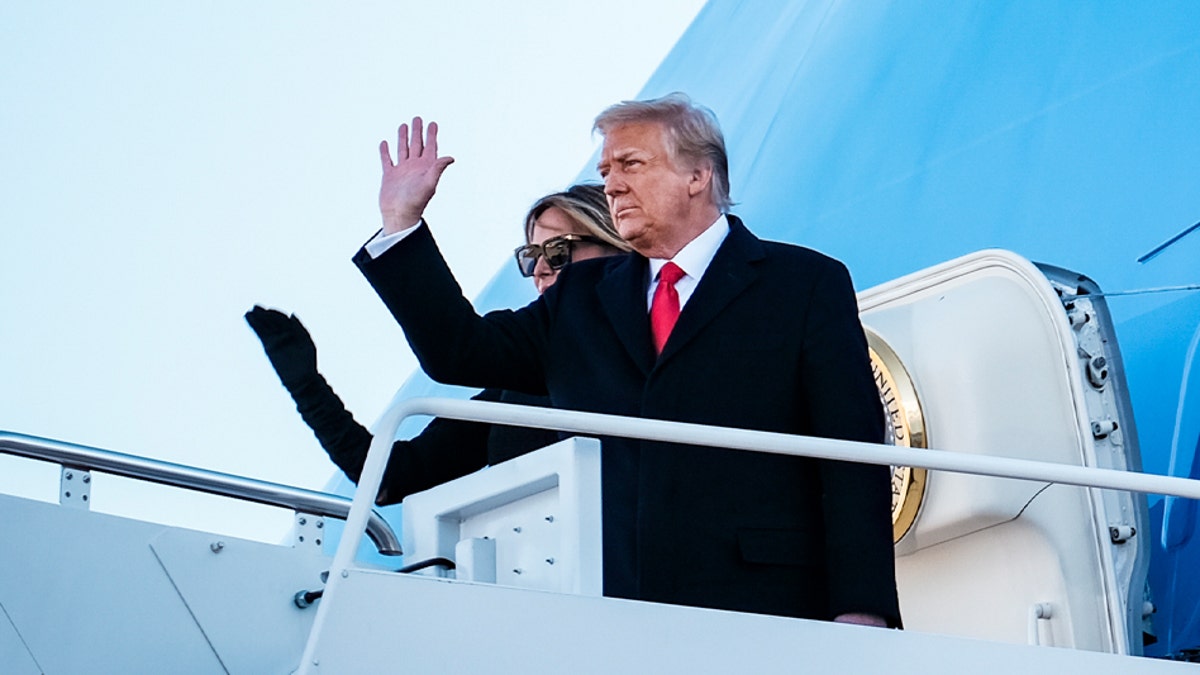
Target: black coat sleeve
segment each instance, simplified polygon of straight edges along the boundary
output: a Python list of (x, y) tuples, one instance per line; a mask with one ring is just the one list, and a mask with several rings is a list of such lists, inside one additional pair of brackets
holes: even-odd
[[(419, 435), (408, 441), (398, 441), (394, 444), (378, 502), (382, 505), (397, 503), (410, 494), (425, 490), (484, 468), (554, 443), (560, 439), (558, 433), (549, 430), (436, 418)], [(542, 406), (549, 406), (548, 398), (530, 396), (494, 389), (486, 389), (471, 400)]]
[[(440, 418), (434, 418), (420, 434), (409, 440), (396, 441), (393, 446), (377, 502), (381, 505), (398, 503), (409, 495), (466, 475), (482, 468), (488, 464), (488, 445), (492, 424)], [(500, 390), (490, 389), (473, 396), (472, 400), (501, 401)]]
[[(396, 441), (393, 445), (377, 501), (381, 505), (397, 503), (406, 496), (478, 470), (488, 463), (488, 444), (492, 426), (485, 423), (436, 418), (417, 436), (410, 440)], [(322, 376), (318, 374), (289, 389), (301, 415), (331, 459), (353, 483), (358, 484), (372, 438), (370, 432), (357, 422)], [(472, 398), (476, 400), (501, 401), (500, 390), (486, 390)]]
[(357, 483), (372, 439), (370, 432), (355, 420), (352, 414), (346, 410), (341, 400), (321, 375), (315, 374), (301, 383), (288, 385), (288, 389), (297, 405), (297, 409), (305, 423), (312, 429), (318, 441), (334, 463), (353, 481)]
[(444, 260), (427, 225), (423, 225), (375, 259), (362, 249), (353, 259), (402, 328), (410, 346), (424, 371), (434, 380), (446, 384), (517, 391), (535, 395), (546, 395), (544, 356), (546, 352), (548, 314), (542, 298), (519, 310), (499, 310), (480, 316), (465, 297)]

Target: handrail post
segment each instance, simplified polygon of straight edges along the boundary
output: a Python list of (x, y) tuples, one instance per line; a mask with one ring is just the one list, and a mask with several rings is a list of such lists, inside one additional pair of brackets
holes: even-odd
[(327, 619), (331, 598), (336, 602), (337, 588), (346, 576), (355, 556), (358, 541), (362, 535), (367, 523), (367, 512), (371, 510), (381, 485), (384, 471), (400, 423), (409, 416), (421, 413), (422, 404), (431, 399), (418, 398), (402, 401), (386, 411), (371, 430), (372, 438), (347, 519), (331, 566), (322, 601), (318, 607), (297, 672), (301, 675), (310, 674), (312, 666), (319, 665), (314, 661), (316, 644)]

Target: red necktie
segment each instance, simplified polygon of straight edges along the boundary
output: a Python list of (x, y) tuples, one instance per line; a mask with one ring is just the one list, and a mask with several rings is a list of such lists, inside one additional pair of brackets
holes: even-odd
[(668, 262), (661, 269), (659, 273), (659, 281), (654, 294), (650, 311), (650, 319), (652, 335), (655, 343), (656, 353), (660, 354), (680, 314), (680, 301), (675, 285), (685, 274), (682, 269), (672, 262)]

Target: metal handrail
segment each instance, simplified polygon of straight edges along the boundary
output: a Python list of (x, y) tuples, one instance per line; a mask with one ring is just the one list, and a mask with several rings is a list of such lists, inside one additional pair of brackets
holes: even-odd
[[(350, 514), (352, 502), (349, 498), (141, 457), (97, 448), (0, 430), (0, 452), (59, 464), (76, 469), (91, 470), (263, 504), (287, 508), (323, 517), (332, 517), (345, 520)], [(373, 508), (368, 515), (365, 531), (382, 555), (401, 555), (401, 546), (392, 528)]]
[[(551, 429), (592, 436), (613, 436), (797, 456), (896, 466), (908, 466), (962, 473), (1200, 499), (1200, 480), (1011, 458), (987, 456), (832, 439), (650, 419), (482, 401), (433, 398), (416, 398), (398, 402), (382, 416), (373, 429), (374, 438), (364, 465), (345, 530), (351, 537), (365, 526), (363, 511), (371, 501), (368, 495), (377, 494), (395, 433), (403, 419), (417, 415)], [(353, 560), (353, 550), (343, 543), (335, 555), (333, 570), (345, 570)]]
[[(408, 416), (419, 415), (521, 426), (539, 427), (592, 436), (620, 437), (883, 465), (922, 467), (934, 470), (1200, 499), (1200, 480), (1178, 477), (1021, 459), (950, 452), (940, 449), (924, 449), (678, 422), (470, 400), (415, 398), (398, 403), (378, 425), (377, 434), (391, 439), (400, 421)], [(371, 460), (369, 456), (360, 481), (360, 489), (367, 476)]]

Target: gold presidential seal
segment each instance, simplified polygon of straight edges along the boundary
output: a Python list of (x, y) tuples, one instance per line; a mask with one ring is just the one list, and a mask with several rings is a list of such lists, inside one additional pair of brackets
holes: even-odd
[[(870, 329), (866, 329), (871, 365), (885, 414), (886, 444), (914, 448), (928, 448), (923, 412), (911, 378), (900, 359), (883, 338)], [(894, 542), (899, 542), (911, 528), (917, 517), (925, 492), (927, 480), (927, 469), (902, 466), (892, 466), (892, 514)]]

